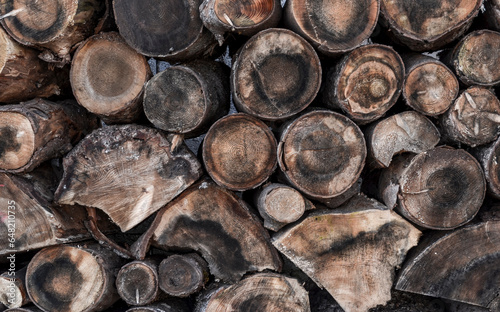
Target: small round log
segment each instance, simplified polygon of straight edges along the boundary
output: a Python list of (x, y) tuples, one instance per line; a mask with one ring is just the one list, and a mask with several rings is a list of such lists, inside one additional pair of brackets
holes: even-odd
[(221, 46), (224, 41), (224, 35), (227, 33), (233, 33), (246, 36), (251, 36), (264, 29), (276, 27), (281, 18), (282, 9), (279, 0), (252, 0), (248, 1), (220, 0), (204, 0), (200, 7), (200, 17), (205, 27), (211, 31), (217, 39)]
[(380, 4), (379, 0), (330, 1), (305, 0), (287, 0), (284, 10), (284, 21), (288, 28), (299, 34), (305, 38), (320, 52), (328, 56), (335, 56), (349, 51), (361, 45), (372, 33), (377, 23)]
[(7, 32), (16, 40), (24, 45), (46, 48), (53, 52), (53, 56), (50, 52), (42, 57), (46, 61), (69, 63), (70, 59), (70, 53), (74, 45), (82, 41), (91, 35), (105, 9), (105, 5), (104, 1), (94, 0), (75, 0), (39, 1), (28, 1), (8, 0), (3, 2), (0, 11), (3, 16), (1, 23)]
[(381, 19), (386, 26), (390, 29), (392, 35), (399, 41), (414, 51), (421, 51), (436, 50), (451, 42), (462, 35), (470, 26), (473, 20), (478, 14), (483, 2), (482, 0), (448, 0), (425, 2), (427, 1), (385, 0), (381, 0)]
[(36, 99), (21, 104), (0, 106), (0, 170), (17, 173), (30, 171), (43, 162), (50, 159), (62, 156), (73, 148), (80, 139), (98, 126), (98, 119), (88, 113), (82, 108), (71, 101), (56, 103), (40, 99)]
[(133, 307), (125, 311), (128, 312), (188, 312), (190, 311), (188, 307), (184, 302), (170, 299), (171, 300), (160, 302), (162, 303), (156, 303), (151, 305), (139, 307)]
[(247, 114), (240, 113), (227, 116), (214, 123), (208, 132), (204, 140), (202, 148), (202, 157), (207, 171), (212, 178), (216, 183), (229, 189), (242, 191), (252, 189), (257, 187), (266, 181), (276, 168), (277, 160), (276, 150), (277, 144), (274, 136), (267, 126), (261, 121)]
[(477, 148), (473, 150), (473, 154), (476, 158), (480, 162), (485, 174), (486, 179), (488, 188), (488, 193), (494, 197), (500, 200), (500, 137), (492, 143)]
[(26, 289), (25, 283), (26, 271), (27, 267), (23, 267), (23, 268), (17, 271), (14, 270), (5, 272), (0, 275), (0, 303), (4, 305), (7, 308), (19, 308), (31, 302), (28, 296)]
[(447, 61), (455, 70), (456, 75), (464, 84), (469, 85), (493, 86), (500, 84), (500, 53), (497, 52), (500, 50), (500, 33), (493, 31), (484, 29), (469, 33), (466, 37), (462, 38), (453, 50)]
[(79, 104), (83, 106), (92, 113), (96, 114), (106, 123), (127, 123), (137, 120), (142, 114), (142, 98), (144, 86), (151, 76), (151, 72), (147, 59), (128, 46), (118, 33), (110, 32), (93, 36), (88, 39), (78, 48), (73, 58), (70, 74), (71, 84), (74, 95)]
[(215, 121), (228, 113), (230, 104), (229, 79), (229, 71), (223, 63), (205, 60), (198, 60), (192, 62), (170, 67), (155, 75), (146, 85), (144, 97), (144, 112), (151, 123), (158, 128), (170, 132), (183, 134), (187, 137), (197, 136), (206, 131)]
[(35, 306), (31, 305), (31, 306), (22, 307), (18, 308), (11, 308), (4, 311), (5, 312), (42, 312), (42, 310), (41, 310)]
[(208, 280), (209, 276), (208, 265), (206, 261), (201, 258), (198, 254), (192, 253), (193, 254), (177, 255), (172, 255), (162, 261), (159, 266), (159, 284), (162, 291), (171, 296), (180, 297), (187, 297), (200, 291)]
[(217, 44), (213, 34), (204, 27), (199, 15), (199, 7), (202, 0), (169, 0), (165, 1), (147, 0), (113, 0), (114, 16), (120, 33), (129, 45), (143, 55), (162, 59), (168, 61), (182, 61), (210, 55)]
[(37, 253), (33, 258), (28, 266), (26, 277), (27, 290), (32, 302), (45, 312), (72, 312), (103, 311), (119, 299), (115, 286), (115, 271), (123, 264), (123, 260), (111, 251), (103, 248), (96, 244), (76, 246), (64, 245), (46, 248)]
[(233, 64), (231, 75), (231, 89), (235, 106), (239, 111), (244, 112), (264, 120), (277, 120), (289, 118), (303, 110), (314, 100), (321, 84), (321, 67), (319, 59), (316, 53), (309, 43), (298, 35), (286, 29), (268, 29), (253, 36), (242, 48)]
[(477, 86), (473, 86), (462, 92), (446, 113), (441, 116), (441, 125), (443, 136), (454, 142), (458, 142), (469, 145), (473, 147), (479, 145), (486, 144), (495, 140), (500, 134), (500, 102), (493, 92), (483, 87)]
[[(480, 165), (470, 154), (463, 150), (444, 147), (438, 147), (426, 152), (415, 155), (406, 154), (401, 162), (395, 162), (396, 171), (389, 166), (389, 170), (393, 170), (393, 179), (386, 179), (381, 185), (380, 190), (387, 189), (387, 184), (391, 183), (399, 187), (399, 191), (392, 195), (397, 195), (397, 204), (396, 209), (406, 218), (416, 224), (425, 228), (440, 230), (454, 229), (467, 223), (475, 216), (482, 204), (485, 195), (486, 187), (485, 177)], [(395, 201), (389, 199), (389, 203)]]
[(484, 2), (485, 10), (484, 14), (487, 22), (490, 27), (491, 28), (497, 31), (500, 31), (500, 0), (485, 0)]
[(149, 259), (140, 261), (139, 260), (128, 263), (121, 268), (116, 278), (116, 287), (119, 295), (128, 305), (146, 305), (151, 303), (157, 299), (159, 294), (158, 261)]
[(395, 104), (401, 92), (404, 79), (404, 64), (399, 54), (390, 47), (377, 44), (371, 44), (356, 49), (348, 54), (333, 68), (329, 71), (324, 86), (323, 101), (326, 106), (333, 109), (341, 109), (349, 117), (359, 124), (365, 124), (380, 118)]
[(303, 115), (288, 125), (282, 133), (278, 149), (279, 166), (285, 177), (290, 184), (312, 199), (327, 200), (340, 196), (351, 188), (359, 178), (364, 165), (367, 152), (364, 137), (358, 126), (348, 118), (340, 114), (325, 110), (317, 110)]
[(403, 59), (405, 67), (405, 79), (402, 93), (407, 105), (420, 113), (430, 116), (436, 116), (442, 114), (450, 107), (457, 96), (459, 91), (459, 84), (457, 79), (453, 72), (441, 62), (431, 57), (419, 54), (413, 54), (409, 55), (403, 55)]

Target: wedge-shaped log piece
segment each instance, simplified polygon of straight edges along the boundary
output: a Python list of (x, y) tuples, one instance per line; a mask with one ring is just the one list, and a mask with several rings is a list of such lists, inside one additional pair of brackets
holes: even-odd
[(440, 139), (440, 133), (434, 124), (428, 119), (419, 113), (412, 111), (407, 111), (384, 119), (369, 127), (366, 131), (366, 136), (369, 160), (368, 164), (375, 167), (388, 167), (394, 155), (404, 152), (420, 153), (433, 148), (437, 145)]
[(500, 286), (500, 273), (498, 269), (500, 265), (500, 221), (488, 221), (458, 229), (439, 238), (423, 242), (406, 262), (399, 275), (396, 285), (396, 289), (425, 295), (449, 299), (484, 307), (488, 307), (497, 299)]
[(332, 1), (307, 0), (287, 0), (284, 10), (284, 20), (287, 27), (298, 33), (309, 41), (320, 52), (329, 56), (335, 56), (353, 49), (361, 45), (372, 33), (377, 23), (380, 4), (379, 0)]
[(271, 245), (269, 235), (254, 215), (250, 213), (245, 203), (240, 200), (235, 194), (209, 181), (200, 181), (184, 192), (160, 211), (149, 230), (135, 243), (137, 257), (142, 257), (149, 241), (154, 245), (167, 250), (182, 249), (188, 249), (198, 251), (208, 263), (210, 271), (216, 278), (229, 282), (237, 282), (246, 272), (261, 271), (267, 269), (281, 271), (281, 261), (276, 250)]
[(160, 263), (158, 272), (159, 276), (159, 286), (167, 295), (178, 297), (187, 297), (201, 290), (209, 278), (208, 263), (196, 253), (190, 253), (192, 254), (178, 255), (172, 255), (165, 259)]
[(195, 310), (196, 312), (235, 311), (276, 311), (299, 312), (309, 312), (310, 310), (308, 293), (296, 279), (273, 273), (258, 273), (244, 279), (233, 285), (220, 288), (210, 293), (209, 297), (199, 302)]
[(426, 2), (422, 1), (390, 0), (381, 0), (381, 19), (399, 41), (415, 51), (420, 51), (435, 50), (449, 43), (462, 35), (470, 26), (474, 17), (476, 17), (482, 4), (483, 0), (447, 0)]
[(78, 204), (102, 209), (123, 231), (127, 231), (142, 221), (162, 207), (199, 178), (202, 173), (201, 164), (176, 135), (168, 137), (160, 131), (147, 127), (135, 125), (101, 127), (86, 137), (63, 160), (64, 174), (55, 195), (57, 202), (64, 204)]
[(377, 305), (386, 303), (391, 297), (391, 289), (395, 274), (395, 270), (402, 262), (408, 250), (416, 245), (421, 233), (408, 222), (376, 201), (360, 195), (350, 200), (347, 204), (334, 210), (325, 210), (312, 213), (300, 223), (277, 233), (272, 239), (274, 246), (321, 287), (325, 288), (335, 299), (346, 312), (363, 312)]
[(480, 162), (484, 172), (487, 183), (488, 193), (498, 199), (500, 199), (500, 136), (498, 139), (490, 144), (479, 147), (472, 151), (473, 154), (476, 158)]

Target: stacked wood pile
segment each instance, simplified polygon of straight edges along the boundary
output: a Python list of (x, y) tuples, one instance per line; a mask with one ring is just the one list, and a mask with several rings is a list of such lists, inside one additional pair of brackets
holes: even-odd
[(324, 1), (314, 0), (83, 0), (27, 1), (3, 0), (0, 6), (0, 254), (0, 310), (61, 312), (98, 311), (340, 311), (352, 312), (413, 311), (500, 311), (500, 100), (500, 2), (496, 0), (452, 0), (429, 1), (383, 0)]

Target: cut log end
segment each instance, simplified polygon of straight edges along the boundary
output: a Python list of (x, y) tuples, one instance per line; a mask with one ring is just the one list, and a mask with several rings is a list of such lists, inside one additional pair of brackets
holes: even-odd
[(247, 27), (255, 25), (267, 19), (272, 12), (274, 5), (274, 0), (256, 0), (237, 2), (229, 0), (216, 0), (214, 5), (215, 13), (220, 21), (231, 27)]
[(188, 254), (186, 255), (173, 255), (163, 260), (160, 264), (159, 268), (160, 288), (169, 295), (177, 297), (187, 297), (201, 290), (209, 278), (208, 265), (201, 257), (196, 254)]
[(304, 213), (306, 206), (305, 201), (301, 194), (292, 188), (283, 187), (271, 191), (265, 198), (265, 202), (266, 211), (271, 218), (282, 223), (290, 223), (299, 219)]
[(27, 117), (20, 113), (10, 112), (0, 112), (0, 168), (9, 170), (10, 169), (18, 169), (28, 164), (35, 151), (35, 134), (30, 121)]
[(157, 266), (143, 261), (134, 261), (127, 264), (120, 269), (116, 278), (116, 285), (118, 293), (125, 302), (131, 305), (146, 305), (157, 299), (159, 282), (157, 270)]

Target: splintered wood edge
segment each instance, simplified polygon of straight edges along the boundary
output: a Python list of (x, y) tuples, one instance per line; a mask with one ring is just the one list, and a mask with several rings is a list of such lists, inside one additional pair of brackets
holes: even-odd
[(30, 160), (35, 152), (35, 135), (33, 127), (30, 120), (27, 117), (20, 113), (3, 110), (0, 114), (0, 169), (17, 169), (22, 167), (29, 163)]

